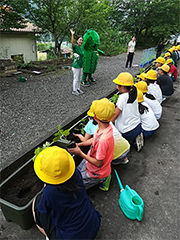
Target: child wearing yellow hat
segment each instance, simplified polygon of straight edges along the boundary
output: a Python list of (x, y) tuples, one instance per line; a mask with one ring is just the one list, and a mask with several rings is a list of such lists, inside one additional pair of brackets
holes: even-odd
[(49, 239), (55, 239), (59, 240), (64, 239), (94, 239), (99, 231), (101, 220), (100, 214), (94, 208), (90, 202), (83, 184), (82, 177), (79, 171), (75, 166), (74, 159), (66, 150), (56, 146), (52, 146), (41, 151), (34, 161), (34, 169), (37, 176), (45, 183), (42, 194), (40, 194), (34, 199), (32, 209), (35, 222), (39, 230)]
[(141, 121), (142, 132), (144, 137), (148, 137), (152, 135), (156, 132), (159, 127), (159, 124), (155, 117), (154, 113), (149, 105), (145, 102), (144, 103), (144, 98), (143, 93), (139, 90), (138, 89), (138, 93), (137, 97), (139, 106), (140, 117)]
[(142, 92), (143, 93), (144, 101), (144, 102), (148, 104), (153, 111), (155, 116), (157, 120), (159, 120), (162, 114), (162, 107), (161, 105), (152, 94), (148, 93), (148, 87), (147, 82), (141, 81), (135, 84), (138, 90)]
[[(110, 123), (113, 129), (114, 144), (114, 148), (112, 164), (116, 165), (121, 164), (126, 164), (129, 162), (128, 158), (127, 158), (130, 151), (130, 145), (128, 141), (124, 138), (123, 138), (121, 134), (112, 123), (111, 121)], [(93, 141), (93, 137), (95, 133), (98, 126), (95, 120), (90, 120), (87, 124), (84, 129), (86, 133), (84, 138), (81, 134), (73, 134), (76, 136), (80, 138), (81, 142), (76, 144), (79, 146), (79, 147), (91, 145)], [(94, 116), (93, 111), (93, 104), (92, 104), (89, 111), (88, 110), (87, 114), (92, 117)], [(91, 138), (91, 142), (90, 140), (87, 140)]]
[(101, 99), (93, 101), (92, 106), (93, 104), (93, 112), (95, 121), (98, 123), (98, 127), (96, 131), (93, 139), (92, 146), (87, 155), (77, 146), (76, 148), (68, 149), (70, 153), (78, 155), (82, 157), (83, 161), (78, 165), (78, 169), (79, 169), (82, 175), (83, 181), (86, 188), (87, 189), (96, 185), (101, 184), (100, 189), (106, 191), (108, 191), (111, 178), (111, 162), (113, 158), (114, 146), (113, 128), (109, 122), (111, 121), (115, 113), (115, 105), (106, 98)]
[(177, 78), (178, 74), (178, 70), (177, 69), (173, 64), (172, 59), (168, 59), (166, 62), (166, 63), (170, 68), (169, 72), (168, 73), (172, 80), (175, 81)]
[(162, 103), (162, 98), (163, 100), (162, 93), (160, 86), (157, 83), (157, 75), (156, 71), (151, 69), (151, 70), (148, 71), (146, 75), (146, 81), (148, 85), (148, 93), (153, 95), (160, 104)]
[(134, 85), (133, 77), (130, 73), (126, 72), (123, 72), (119, 74), (117, 78), (112, 81), (115, 83), (118, 90), (121, 94), (119, 95), (118, 100), (116, 106), (116, 110), (115, 115), (112, 120), (113, 124), (115, 122), (116, 127), (125, 139), (129, 141), (132, 145), (136, 141), (137, 151), (139, 151), (142, 149), (143, 145), (143, 137), (141, 133), (140, 114), (139, 116), (137, 97), (137, 90), (135, 86)]
[(169, 97), (174, 93), (173, 82), (171, 78), (169, 77), (168, 73), (170, 69), (170, 67), (166, 64), (165, 64), (159, 69), (160, 75), (157, 79), (157, 83), (158, 83), (161, 89), (163, 97), (163, 101), (164, 100)]

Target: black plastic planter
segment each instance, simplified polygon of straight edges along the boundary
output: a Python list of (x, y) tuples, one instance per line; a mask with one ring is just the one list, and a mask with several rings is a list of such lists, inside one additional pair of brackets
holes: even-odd
[[(34, 198), (41, 190), (34, 196), (29, 201), (25, 206), (20, 207), (6, 200), (2, 197), (5, 192), (6, 192), (8, 188), (10, 188), (13, 184), (15, 182), (28, 172), (32, 167), (33, 169), (33, 163), (32, 159), (30, 159), (17, 170), (6, 179), (0, 186), (0, 190), (1, 194), (0, 203), (2, 211), (5, 217), (8, 222), (11, 221), (17, 223), (23, 230), (27, 230), (31, 228), (34, 224), (34, 222), (32, 212), (32, 202)], [(65, 140), (59, 140), (58, 142), (54, 143), (51, 144), (54, 146), (58, 146), (66, 149), (69, 142)], [(43, 183), (39, 180), (42, 184), (42, 189), (43, 187)]]
[[(7, 221), (12, 221), (18, 224), (22, 229), (26, 230), (30, 228), (31, 228), (34, 223), (34, 222), (32, 214), (32, 203), (33, 199), (32, 199), (24, 206), (20, 207), (13, 204), (1, 198), (0, 199), (0, 203), (2, 211)], [(1, 196), (15, 181), (21, 177), (31, 168), (32, 168), (33, 162), (34, 161), (30, 160), (27, 162), (5, 180), (0, 186), (1, 192)]]

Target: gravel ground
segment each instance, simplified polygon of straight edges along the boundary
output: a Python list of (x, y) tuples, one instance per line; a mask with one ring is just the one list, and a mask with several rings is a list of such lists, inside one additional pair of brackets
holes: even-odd
[[(102, 214), (102, 219), (101, 228), (96, 238), (98, 240), (117, 240), (121, 239), (126, 240), (172, 240), (179, 239), (179, 147), (180, 137), (179, 129), (180, 75), (174, 83), (175, 92), (172, 96), (163, 102), (163, 112), (160, 121), (160, 127), (154, 135), (146, 139), (144, 147), (141, 152), (136, 152), (135, 148), (131, 147), (131, 152), (128, 158), (130, 162), (126, 165), (119, 165), (112, 168), (112, 178), (109, 192), (100, 191), (97, 186), (88, 190), (88, 195), (95, 208)], [(93, 100), (106, 96), (111, 91), (116, 89), (112, 81), (120, 72), (124, 71), (125, 53), (116, 57), (100, 57), (98, 67), (94, 75), (97, 80), (97, 84), (84, 90), (85, 94), (77, 97), (71, 95), (72, 87), (72, 72), (68, 70), (65, 72), (58, 72), (52, 76), (51, 75), (37, 76), (24, 83), (18, 82), (17, 78), (10, 78), (2, 79), (1, 98), (2, 105), (1, 134), (1, 139), (3, 167), (6, 166), (16, 159), (15, 155), (25, 152), (33, 146), (33, 142), (38, 141), (51, 133), (58, 124), (63, 124), (71, 118), (75, 118), (88, 108)], [(114, 168), (116, 169), (121, 179), (123, 186), (128, 185), (140, 195), (144, 202), (144, 212), (142, 221), (131, 220), (126, 217), (121, 210), (118, 202), (120, 194), (117, 180), (114, 173)], [(44, 237), (35, 226), (28, 230), (23, 230), (15, 223), (11, 222), (7, 222), (3, 214), (0, 209), (0, 240), (44, 240)], [(140, 64), (142, 52), (138, 52), (134, 60), (134, 64)], [(133, 75), (139, 71), (138, 67), (131, 70)], [(178, 63), (178, 70), (180, 73), (180, 63)]]
[[(1, 169), (3, 169), (16, 160), (20, 156), (24, 155), (29, 150), (33, 148), (35, 144), (42, 141), (57, 131), (57, 127), (60, 123), (63, 126), (68, 121), (75, 118), (88, 109), (92, 101), (106, 96), (115, 89), (115, 85), (112, 81), (120, 72), (125, 71), (124, 67), (126, 58), (126, 54), (122, 54), (114, 57), (100, 57), (96, 71), (93, 76), (97, 80), (96, 84), (89, 87), (82, 87), (84, 94), (80, 96), (75, 96), (71, 94), (72, 90), (72, 70), (63, 70), (42, 75), (34, 76), (25, 82), (19, 82), (18, 77), (20, 76), (1, 78), (0, 84), (1, 83), (0, 93), (1, 101), (1, 135)], [(134, 65), (142, 63), (141, 62), (142, 51), (137, 51), (133, 63)], [(129, 71), (133, 74), (138, 73), (140, 68), (134, 67)]]

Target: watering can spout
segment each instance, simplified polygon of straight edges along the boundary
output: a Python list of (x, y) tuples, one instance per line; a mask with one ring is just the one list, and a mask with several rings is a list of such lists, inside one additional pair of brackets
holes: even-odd
[(118, 174), (116, 170), (114, 170), (119, 184), (121, 191), (121, 193), (124, 189), (119, 177)]

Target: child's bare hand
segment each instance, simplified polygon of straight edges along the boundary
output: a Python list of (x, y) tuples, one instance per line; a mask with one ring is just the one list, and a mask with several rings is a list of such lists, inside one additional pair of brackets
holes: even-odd
[(71, 154), (80, 155), (80, 151), (81, 151), (79, 147), (77, 146), (74, 148), (68, 148), (68, 150)]

